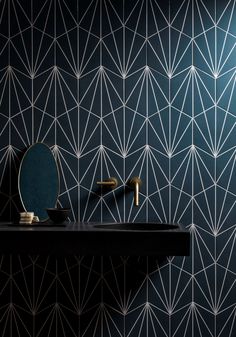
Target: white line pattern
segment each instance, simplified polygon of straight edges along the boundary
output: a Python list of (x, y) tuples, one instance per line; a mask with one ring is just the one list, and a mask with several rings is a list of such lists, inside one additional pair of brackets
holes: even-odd
[[(236, 270), (235, 265), (236, 241), (236, 167), (235, 163), (236, 143), (235, 80), (236, 64), (236, 0), (119, 0), (36, 0), (1, 0), (0, 6), (0, 219), (13, 218), (21, 208), (17, 189), (17, 174), (23, 150), (35, 142), (46, 142), (51, 148), (59, 165), (61, 179), (60, 204), (72, 208), (71, 220), (96, 221), (135, 221), (141, 219), (183, 223), (191, 232), (191, 257), (171, 257), (163, 262), (150, 258), (115, 257), (111, 258), (85, 257), (56, 258), (2, 256), (0, 260), (0, 336), (39, 336), (178, 337), (234, 337), (236, 332)], [(126, 186), (127, 180), (136, 175), (143, 179), (139, 208), (133, 207), (133, 196)], [(118, 177), (120, 185), (113, 191), (101, 191), (95, 183), (110, 176)]]

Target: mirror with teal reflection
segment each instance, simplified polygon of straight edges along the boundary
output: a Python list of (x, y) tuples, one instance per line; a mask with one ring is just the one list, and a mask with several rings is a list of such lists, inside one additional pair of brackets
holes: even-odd
[(22, 204), (25, 210), (25, 211), (32, 212), (37, 216), (38, 216), (40, 221), (44, 221), (48, 219), (46, 208), (54, 208), (56, 205), (59, 193), (59, 179), (58, 168), (54, 157), (49, 147), (43, 143), (36, 143), (27, 150), (22, 160), (19, 172), (18, 183), (19, 192)]

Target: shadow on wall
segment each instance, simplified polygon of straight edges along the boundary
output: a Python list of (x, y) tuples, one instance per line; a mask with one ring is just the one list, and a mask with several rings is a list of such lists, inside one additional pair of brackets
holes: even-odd
[(0, 183), (0, 206), (1, 204), (0, 213), (0, 221), (13, 221), (17, 220), (19, 216), (19, 212), (23, 210), (23, 209), (18, 191), (18, 174), (22, 158), (25, 151), (18, 153), (16, 159), (14, 151), (10, 149), (6, 156), (5, 160), (2, 161), (0, 165), (1, 178)]
[[(10, 330), (15, 331), (17, 325), (24, 336), (26, 326), (30, 326), (34, 320), (35, 326), (35, 336), (46, 336), (50, 330), (50, 336), (61, 336), (65, 334), (58, 334), (58, 330), (66, 332), (67, 336), (75, 336), (76, 330), (82, 336), (100, 336), (99, 331), (106, 328), (108, 318), (108, 326), (112, 333), (108, 336), (118, 336), (116, 329), (123, 330), (124, 318), (132, 317), (130, 321), (126, 320), (127, 330), (133, 330), (134, 316), (137, 311), (142, 311), (148, 301), (158, 296), (149, 289), (147, 293), (147, 288), (151, 281), (159, 290), (163, 287), (161, 275), (168, 273), (168, 264), (161, 266), (156, 258), (124, 257), (126, 256), (107, 257), (68, 256), (59, 258), (52, 256), (33, 256), (5, 255), (2, 261), (1, 270), (1, 277), (3, 284), (7, 284), (0, 294), (1, 304), (5, 311), (9, 304), (10, 297), (16, 312), (20, 314), (24, 327), (17, 320), (13, 320), (12, 326), (6, 324), (5, 335), (10, 334)], [(12, 264), (17, 272), (13, 273), (12, 280), (8, 280)], [(168, 281), (164, 285), (168, 288)], [(138, 336), (137, 331), (134, 336)]]
[[(81, 280), (80, 289), (80, 295), (88, 293), (88, 297), (84, 297), (86, 300), (83, 305), (83, 295), (82, 297), (80, 321), (80, 330), (81, 334), (86, 333), (91, 336), (99, 326), (106, 325), (104, 318), (108, 317), (112, 314), (112, 319), (117, 327), (121, 330), (124, 323), (124, 319), (127, 314), (132, 315), (133, 310), (142, 310), (143, 305), (148, 302), (147, 291), (148, 285), (152, 282), (156, 284), (160, 282), (160, 269), (168, 265), (166, 257), (133, 257), (123, 256), (119, 257), (93, 257), (92, 273), (87, 272), (89, 278)], [(83, 260), (80, 267), (87, 265), (86, 260), (91, 268), (91, 259), (82, 256)], [(112, 329), (112, 325), (109, 325), (109, 329)]]

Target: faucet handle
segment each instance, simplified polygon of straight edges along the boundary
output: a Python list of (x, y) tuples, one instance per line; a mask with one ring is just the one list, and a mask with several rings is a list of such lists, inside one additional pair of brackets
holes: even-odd
[(136, 176), (134, 177), (133, 178), (129, 180), (129, 186), (131, 187), (135, 187), (135, 184), (138, 184), (140, 187), (142, 183), (142, 179), (141, 181), (140, 177)]
[(111, 189), (115, 189), (118, 185), (118, 181), (115, 177), (111, 177), (107, 179), (106, 179), (103, 181), (99, 181), (98, 180), (97, 185), (107, 186), (105, 187), (110, 187)]

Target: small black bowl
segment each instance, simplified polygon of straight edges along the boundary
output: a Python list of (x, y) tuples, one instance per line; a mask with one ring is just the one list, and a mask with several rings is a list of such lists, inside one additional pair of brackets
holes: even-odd
[(50, 219), (51, 220), (55, 223), (63, 223), (67, 218), (71, 210), (70, 208), (47, 208), (46, 210)]

